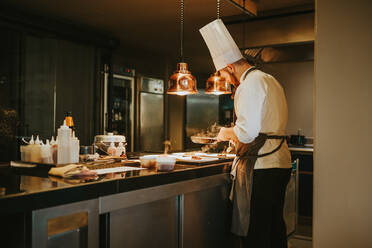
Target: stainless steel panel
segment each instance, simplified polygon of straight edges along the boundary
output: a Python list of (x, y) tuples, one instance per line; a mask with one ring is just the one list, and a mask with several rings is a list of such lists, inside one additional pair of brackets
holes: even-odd
[(93, 248), (98, 248), (98, 238), (99, 240), (98, 232), (99, 224), (98, 219), (99, 215), (98, 210), (98, 199), (93, 199), (95, 200), (90, 200), (43, 209), (32, 211), (32, 248), (44, 248), (49, 247), (55, 245), (55, 241), (48, 242), (47, 227), (47, 223), (49, 219), (81, 212), (88, 212), (88, 226), (87, 237), (83, 237), (79, 236), (79, 238), (73, 237), (76, 235), (61, 234), (59, 235), (60, 239), (59, 239), (62, 244), (66, 241), (66, 243), (75, 242), (75, 246), (80, 247), (86, 247), (80, 242), (83, 240), (87, 240), (88, 247)]
[(164, 90), (164, 81), (160, 79), (150, 78), (146, 77), (142, 77), (141, 84), (141, 91), (144, 92), (155, 93), (159, 94), (163, 94)]
[(187, 96), (186, 103), (186, 128), (187, 136), (190, 136), (196, 133), (201, 131), (201, 129), (205, 129), (215, 122), (218, 122), (219, 118), (219, 100), (218, 96), (212, 95), (203, 94), (203, 90), (200, 90), (200, 94)]
[[(202, 131), (206, 129), (214, 123), (218, 123), (219, 119), (219, 96), (203, 94), (204, 90), (200, 90), (200, 94), (187, 96), (186, 103), (186, 133), (185, 148), (192, 148), (196, 146), (192, 143), (190, 139), (191, 136)], [(199, 147), (198, 145), (195, 147)]]
[(88, 228), (86, 227), (82, 227), (84, 228), (79, 228), (79, 229), (64, 233), (55, 235), (48, 238), (48, 242), (47, 247), (50, 248), (66, 248), (64, 247), (73, 248), (87, 248), (87, 236)]
[(211, 188), (196, 192), (189, 193), (184, 195), (183, 232), (183, 247), (186, 248), (231, 247), (231, 239), (230, 226), (231, 212), (229, 209), (228, 195), (229, 189), (229, 185), (222, 185), (222, 186)]
[(222, 185), (226, 188), (229, 183), (230, 179), (228, 174), (221, 174), (217, 175), (190, 180), (159, 186), (138, 190), (123, 193), (100, 197), (100, 205), (99, 210), (100, 214), (110, 212), (121, 209), (135, 206), (172, 197), (179, 195), (186, 194), (192, 192), (203, 190)]
[(164, 110), (163, 95), (141, 92), (140, 97), (140, 151), (144, 151), (155, 152), (162, 151), (163, 147), (164, 137)]
[(145, 247), (152, 247), (173, 248), (178, 246), (178, 220), (177, 197), (173, 197), (162, 200), (114, 211), (110, 213), (110, 248), (123, 247), (134, 247), (138, 248)]

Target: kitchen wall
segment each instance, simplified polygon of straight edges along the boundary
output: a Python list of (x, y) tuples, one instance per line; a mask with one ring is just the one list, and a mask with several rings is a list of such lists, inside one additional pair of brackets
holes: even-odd
[(371, 69), (371, 57), (372, 31), (371, 27), (372, 1), (363, 0), (347, 1), (318, 1), (316, 3), (316, 22), (317, 36), (315, 46), (315, 126), (314, 194), (314, 230), (313, 245), (317, 248), (327, 248), (372, 247), (372, 200), (371, 193), (372, 185), (371, 181), (372, 169), (371, 144), (372, 136), (372, 100), (371, 96), (372, 86), (370, 73)]
[(296, 134), (298, 129), (302, 129), (304, 136), (313, 137), (313, 97), (314, 65), (314, 61), (305, 61), (301, 62), (295, 62), (277, 63), (265, 64), (262, 70), (272, 75), (280, 82), (284, 89), (287, 97), (289, 115), (287, 127), (287, 134)]

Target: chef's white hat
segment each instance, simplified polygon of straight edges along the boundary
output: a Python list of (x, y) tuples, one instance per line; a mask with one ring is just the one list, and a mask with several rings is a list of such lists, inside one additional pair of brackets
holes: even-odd
[(227, 64), (231, 64), (243, 58), (243, 57), (238, 47), (227, 29), (224, 24), (220, 19), (216, 19), (216, 20), (206, 25), (199, 30), (203, 38), (206, 43), (209, 50), (215, 66), (217, 71), (227, 66)]

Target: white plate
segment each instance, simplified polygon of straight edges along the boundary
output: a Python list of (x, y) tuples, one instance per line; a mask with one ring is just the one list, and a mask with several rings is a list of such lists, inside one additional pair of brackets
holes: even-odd
[(109, 168), (93, 170), (99, 175), (111, 173), (127, 172), (128, 171), (141, 170), (145, 168), (130, 167), (128, 166), (121, 166), (123, 167), (119, 167)]

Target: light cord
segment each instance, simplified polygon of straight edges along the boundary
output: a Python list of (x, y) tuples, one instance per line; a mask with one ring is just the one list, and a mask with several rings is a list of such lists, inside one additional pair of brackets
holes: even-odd
[(180, 23), (180, 52), (181, 62), (184, 62), (183, 52), (184, 36), (184, 0), (181, 0), (181, 6)]

